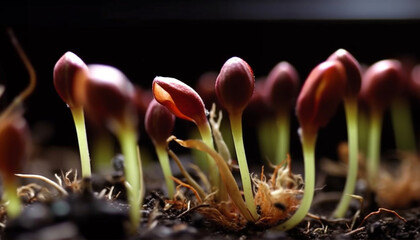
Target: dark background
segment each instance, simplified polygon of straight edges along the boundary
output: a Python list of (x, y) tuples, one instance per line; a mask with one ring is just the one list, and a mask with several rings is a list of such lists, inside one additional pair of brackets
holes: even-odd
[[(286, 60), (295, 66), (303, 82), (310, 70), (339, 48), (345, 48), (362, 63), (368, 65), (386, 58), (410, 57), (416, 60), (420, 55), (420, 42), (418, 36), (420, 25), (420, 4), (415, 1), (254, 1), (137, 1), (101, 1), (85, 3), (81, 1), (64, 2), (59, 4), (44, 3), (40, 1), (26, 1), (22, 4), (0, 4), (0, 82), (6, 86), (6, 92), (1, 101), (3, 107), (26, 85), (28, 78), (27, 73), (9, 41), (5, 29), (11, 27), (35, 67), (38, 78), (38, 84), (34, 93), (26, 102), (26, 116), (32, 127), (41, 122), (48, 122), (55, 130), (46, 144), (76, 147), (77, 141), (70, 112), (55, 92), (52, 82), (52, 72), (55, 62), (67, 51), (73, 51), (87, 63), (100, 63), (112, 65), (123, 71), (131, 81), (145, 88), (150, 88), (153, 78), (158, 75), (174, 77), (193, 85), (201, 74), (209, 70), (219, 71), (224, 62), (232, 56), (239, 56), (249, 63), (257, 77), (266, 75), (277, 62)], [(320, 131), (317, 155), (335, 157), (337, 143), (346, 139), (346, 130), (342, 107), (328, 126)], [(384, 125), (384, 150), (394, 148), (390, 123), (386, 117)], [(301, 158), (300, 144), (296, 134), (297, 124), (294, 119), (292, 133), (292, 157)], [(247, 152), (255, 154), (253, 128), (245, 128)], [(413, 99), (416, 121), (420, 120), (415, 113), (420, 110), (418, 101)]]

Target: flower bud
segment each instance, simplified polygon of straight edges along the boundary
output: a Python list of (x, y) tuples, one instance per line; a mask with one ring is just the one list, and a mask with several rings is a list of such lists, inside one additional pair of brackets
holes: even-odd
[(236, 57), (232, 57), (226, 61), (221, 70), (217, 78), (215, 83), (216, 93), (220, 103), (226, 110), (230, 114), (235, 113), (242, 113), (245, 108), (248, 104), (253, 94), (254, 88), (254, 84), (255, 80), (252, 69), (245, 61), (240, 58)]
[(401, 89), (401, 85), (404, 80), (404, 73), (401, 64), (398, 60), (388, 59), (379, 61), (374, 64), (367, 69), (363, 77), (362, 86), (360, 94), (362, 99), (367, 102), (371, 109), (377, 109), (382, 111), (389, 106), (391, 102), (399, 93)]
[(343, 65), (337, 61), (325, 61), (314, 68), (309, 75), (302, 88), (297, 101), (296, 112), (299, 121), (302, 128), (313, 132), (314, 134), (321, 127), (325, 126), (336, 112), (338, 106), (344, 95), (346, 84), (346, 75)]
[(171, 136), (174, 127), (175, 121), (175, 116), (164, 106), (159, 103), (155, 100), (152, 100), (149, 105), (146, 112), (145, 119), (145, 127), (146, 131), (154, 144), (154, 145), (165, 144), (167, 139)]
[(205, 108), (204, 103), (201, 98), (195, 90), (189, 86), (182, 82), (174, 78), (164, 77), (157, 76), (153, 81), (152, 90), (156, 101), (163, 105), (176, 116), (183, 119), (194, 122), (198, 126), (205, 124), (207, 124), (207, 120)]
[(284, 61), (279, 63), (272, 69), (267, 77), (265, 87), (265, 95), (270, 106), (277, 111), (276, 112), (285, 110), (289, 111), (290, 108), (295, 104), (297, 96), (299, 92), (299, 77), (294, 67), (289, 63)]
[(336, 60), (341, 62), (345, 69), (347, 78), (347, 82), (345, 96), (347, 97), (351, 97), (356, 98), (359, 94), (361, 86), (361, 69), (360, 65), (356, 59), (347, 51), (344, 49), (339, 49), (333, 53), (327, 60)]
[(2, 120), (0, 124), (0, 170), (2, 174), (4, 182), (11, 182), (15, 178), (14, 174), (19, 173), (22, 169), (27, 158), (29, 153), (29, 130), (26, 122), (24, 118), (17, 114), (8, 117)]
[(78, 98), (76, 89), (77, 83), (80, 79), (76, 73), (79, 71), (83, 71), (87, 72), (87, 66), (78, 56), (71, 52), (66, 52), (57, 62), (54, 68), (53, 73), (53, 81), (56, 91), (63, 101), (67, 103), (70, 108), (77, 107), (81, 105), (80, 99)]
[(137, 117), (135, 113), (134, 103), (134, 98), (135, 92), (134, 87), (125, 75), (119, 70), (111, 66), (96, 64), (87, 66), (89, 70), (84, 84), (85, 96), (85, 105), (87, 114), (90, 119), (99, 124), (103, 124), (107, 125), (112, 121), (116, 121), (124, 125), (128, 119), (133, 124), (137, 124)]

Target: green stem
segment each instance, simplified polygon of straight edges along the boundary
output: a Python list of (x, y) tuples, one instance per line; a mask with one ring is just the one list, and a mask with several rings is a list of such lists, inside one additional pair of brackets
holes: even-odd
[(412, 120), (412, 116), (410, 106), (410, 104), (408, 100), (402, 97), (400, 97), (394, 101), (391, 105), (391, 113), (392, 121), (396, 143), (397, 149), (403, 151), (414, 153), (416, 153), (416, 142), (414, 134), (414, 129)]
[(175, 192), (175, 185), (172, 179), (171, 180), (172, 173), (169, 160), (168, 153), (167, 153), (165, 144), (159, 144), (155, 146), (155, 148), (156, 152), (162, 169), (165, 180), (168, 193), (169, 197), (171, 198), (174, 196)]
[(9, 202), (7, 206), (7, 214), (10, 219), (12, 219), (18, 216), (21, 212), (21, 200), (17, 194), (17, 186), (15, 182), (13, 181), (4, 181), (3, 186), (5, 197), (8, 201)]
[(276, 127), (275, 119), (274, 121), (270, 116), (270, 118), (261, 120), (257, 127), (258, 140), (259, 146), (261, 152), (261, 156), (265, 159), (269, 160), (271, 162), (270, 163), (275, 161), (276, 157), (276, 150), (277, 146), (276, 143), (278, 140), (278, 136), (277, 132), (272, 130)]
[(367, 167), (367, 173), (368, 183), (371, 188), (374, 189), (376, 188), (376, 183), (378, 176), (378, 171), (380, 159), (381, 132), (382, 127), (382, 123), (383, 111), (372, 111), (370, 117), (369, 140), (368, 144)]
[(315, 146), (317, 134), (309, 133), (305, 133), (305, 131), (302, 131), (302, 143), (304, 158), (304, 170), (305, 174), (304, 178), (305, 186), (302, 200), (300, 205), (298, 209), (291, 218), (277, 227), (277, 229), (283, 231), (291, 229), (301, 222), (305, 217), (309, 210), (311, 206), (314, 194), (315, 186)]
[(357, 180), (358, 166), (358, 110), (357, 99), (345, 99), (344, 104), (346, 115), (348, 138), (349, 153), (348, 166), (348, 170), (347, 177), (345, 185), (341, 199), (333, 214), (337, 218), (343, 218), (348, 209), (351, 200), (351, 196), (354, 192)]
[(290, 138), (290, 115), (286, 112), (281, 112), (276, 116), (278, 131), (278, 140), (276, 146), (277, 150), (276, 155), (276, 159), (275, 164), (277, 165), (281, 163), (284, 159), (286, 159), (288, 152), (289, 154)]
[(91, 176), (91, 167), (87, 140), (85, 122), (83, 107), (73, 107), (75, 108), (70, 108), (72, 113), (73, 118), (77, 134), (79, 150), (80, 154), (81, 162), (81, 166), (82, 176), (85, 178), (90, 178)]
[(358, 136), (359, 150), (365, 157), (367, 153), (368, 143), (369, 121), (369, 116), (366, 111), (360, 111), (360, 109), (359, 108), (358, 115)]
[[(213, 160), (211, 156), (207, 153), (207, 162), (208, 170), (210, 177), (210, 181), (211, 185), (213, 188), (217, 188), (219, 186), (220, 180), (219, 172), (216, 165)], [(202, 138), (203, 142), (207, 145), (212, 149), (215, 149), (212, 135), (210, 125), (207, 121), (206, 124), (201, 125), (197, 125)], [(213, 192), (216, 189), (212, 189)]]
[(140, 213), (141, 191), (141, 187), (142, 175), (140, 169), (140, 165), (137, 152), (137, 137), (136, 133), (135, 128), (131, 127), (122, 126), (117, 133), (117, 137), (118, 137), (125, 160), (125, 165), (124, 163), (126, 181), (130, 184), (131, 190), (127, 190), (128, 197), (128, 201), (130, 205), (130, 219), (132, 226), (132, 230), (135, 230), (140, 222)]
[(254, 218), (258, 220), (258, 216), (254, 200), (252, 188), (250, 174), (248, 167), (244, 146), (242, 132), (242, 113), (238, 114), (230, 114), (231, 129), (236, 151), (237, 158), (240, 170), (240, 172), (243, 188), (246, 203), (247, 207)]

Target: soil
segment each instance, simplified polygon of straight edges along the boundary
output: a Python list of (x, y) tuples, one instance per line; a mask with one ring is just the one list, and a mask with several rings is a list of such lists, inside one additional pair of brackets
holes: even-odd
[[(325, 175), (320, 178), (325, 187), (317, 193), (312, 206), (311, 215), (295, 228), (286, 232), (277, 231), (268, 229), (258, 229), (250, 224), (244, 230), (237, 232), (227, 230), (211, 222), (193, 209), (166, 209), (166, 196), (158, 187), (162, 184), (155, 182), (149, 185), (154, 189), (148, 188), (144, 200), (142, 214), (142, 221), (135, 235), (127, 235), (126, 226), (128, 219), (128, 205), (126, 204), (124, 188), (121, 182), (121, 172), (116, 171), (112, 175), (111, 180), (93, 176), (92, 180), (93, 192), (98, 192), (105, 187), (114, 186), (113, 193), (120, 193), (100, 198), (92, 193), (91, 189), (77, 190), (71, 188), (75, 186), (66, 186), (70, 193), (68, 197), (57, 197), (47, 201), (39, 201), (35, 199), (25, 199), (26, 205), (21, 215), (15, 219), (8, 222), (3, 213), (2, 222), (6, 224), (1, 233), (1, 239), (23, 239), (27, 240), (38, 239), (48, 240), (69, 239), (119, 239), (126, 240), (149, 239), (238, 239), (242, 240), (249, 239), (267, 240), (272, 239), (420, 239), (420, 207), (416, 207), (398, 210), (392, 209), (383, 209), (375, 213), (379, 208), (373, 204), (369, 204), (369, 196), (364, 196), (364, 206), (362, 210), (359, 199), (352, 202), (347, 218), (336, 220), (327, 220), (340, 195), (332, 190), (335, 183), (337, 186), (342, 179)], [(358, 191), (363, 190), (363, 184), (358, 184)]]

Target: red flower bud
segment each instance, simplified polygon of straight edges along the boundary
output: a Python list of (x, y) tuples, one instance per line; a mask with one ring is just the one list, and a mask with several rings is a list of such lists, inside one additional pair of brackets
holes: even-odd
[(360, 94), (362, 99), (367, 102), (371, 109), (377, 109), (383, 111), (399, 93), (401, 89), (401, 84), (404, 79), (404, 72), (402, 68), (401, 63), (397, 60), (388, 59), (379, 61), (374, 64), (367, 69), (363, 77), (362, 86)]
[(215, 82), (218, 75), (218, 73), (216, 72), (204, 72), (199, 78), (195, 87), (195, 89), (197, 92), (201, 97), (207, 108), (210, 109), (213, 103), (214, 103), (218, 104), (215, 89)]
[(254, 89), (254, 84), (255, 80), (252, 69), (245, 61), (240, 58), (236, 57), (232, 57), (226, 61), (221, 70), (216, 80), (215, 87), (217, 96), (221, 105), (226, 109), (229, 114), (234, 113), (241, 113), (245, 108), (251, 99)]
[(344, 95), (346, 83), (346, 75), (343, 65), (337, 61), (325, 61), (314, 68), (309, 75), (304, 84), (297, 100), (296, 113), (299, 121), (302, 128), (307, 129), (315, 133), (319, 128), (326, 125), (335, 113), (338, 106)]
[(176, 116), (183, 119), (194, 122), (195, 124), (199, 126), (207, 123), (206, 113), (204, 104), (201, 98), (195, 90), (189, 86), (182, 82), (174, 78), (164, 77), (157, 76), (153, 81), (152, 90), (155, 98), (158, 102), (166, 107)]
[(26, 122), (24, 118), (19, 115), (12, 115), (2, 120), (0, 124), (0, 170), (2, 174), (4, 182), (14, 181), (14, 174), (19, 173), (22, 169), (27, 158), (29, 153), (29, 130)]
[(345, 69), (347, 78), (346, 92), (345, 93), (346, 97), (351, 97), (356, 98), (359, 94), (361, 86), (361, 68), (359, 63), (349, 52), (344, 49), (339, 49), (333, 53), (327, 60), (336, 60), (340, 61), (343, 65)]
[(145, 117), (145, 127), (146, 131), (154, 144), (154, 145), (165, 144), (167, 139), (172, 133), (174, 127), (175, 121), (175, 116), (164, 106), (159, 103), (155, 100), (152, 100), (149, 105)]
[(85, 93), (85, 108), (89, 118), (97, 123), (108, 125), (112, 119), (124, 124), (128, 117), (135, 124), (137, 123), (137, 119), (134, 108), (134, 98), (135, 92), (134, 87), (125, 75), (119, 70), (111, 66), (96, 64), (88, 66), (89, 72), (84, 83)]
[(87, 66), (78, 56), (71, 52), (66, 52), (57, 62), (54, 68), (53, 73), (53, 81), (56, 91), (63, 101), (67, 103), (70, 108), (80, 106), (81, 104), (79, 97), (77, 96), (78, 92), (76, 91), (77, 81), (81, 81), (76, 77), (79, 75), (75, 74), (79, 71), (83, 71), (87, 72)]
[(265, 87), (265, 95), (270, 106), (277, 111), (275, 112), (288, 110), (295, 104), (297, 96), (299, 92), (299, 77), (294, 67), (289, 63), (284, 61), (279, 63), (272, 69), (267, 77)]

